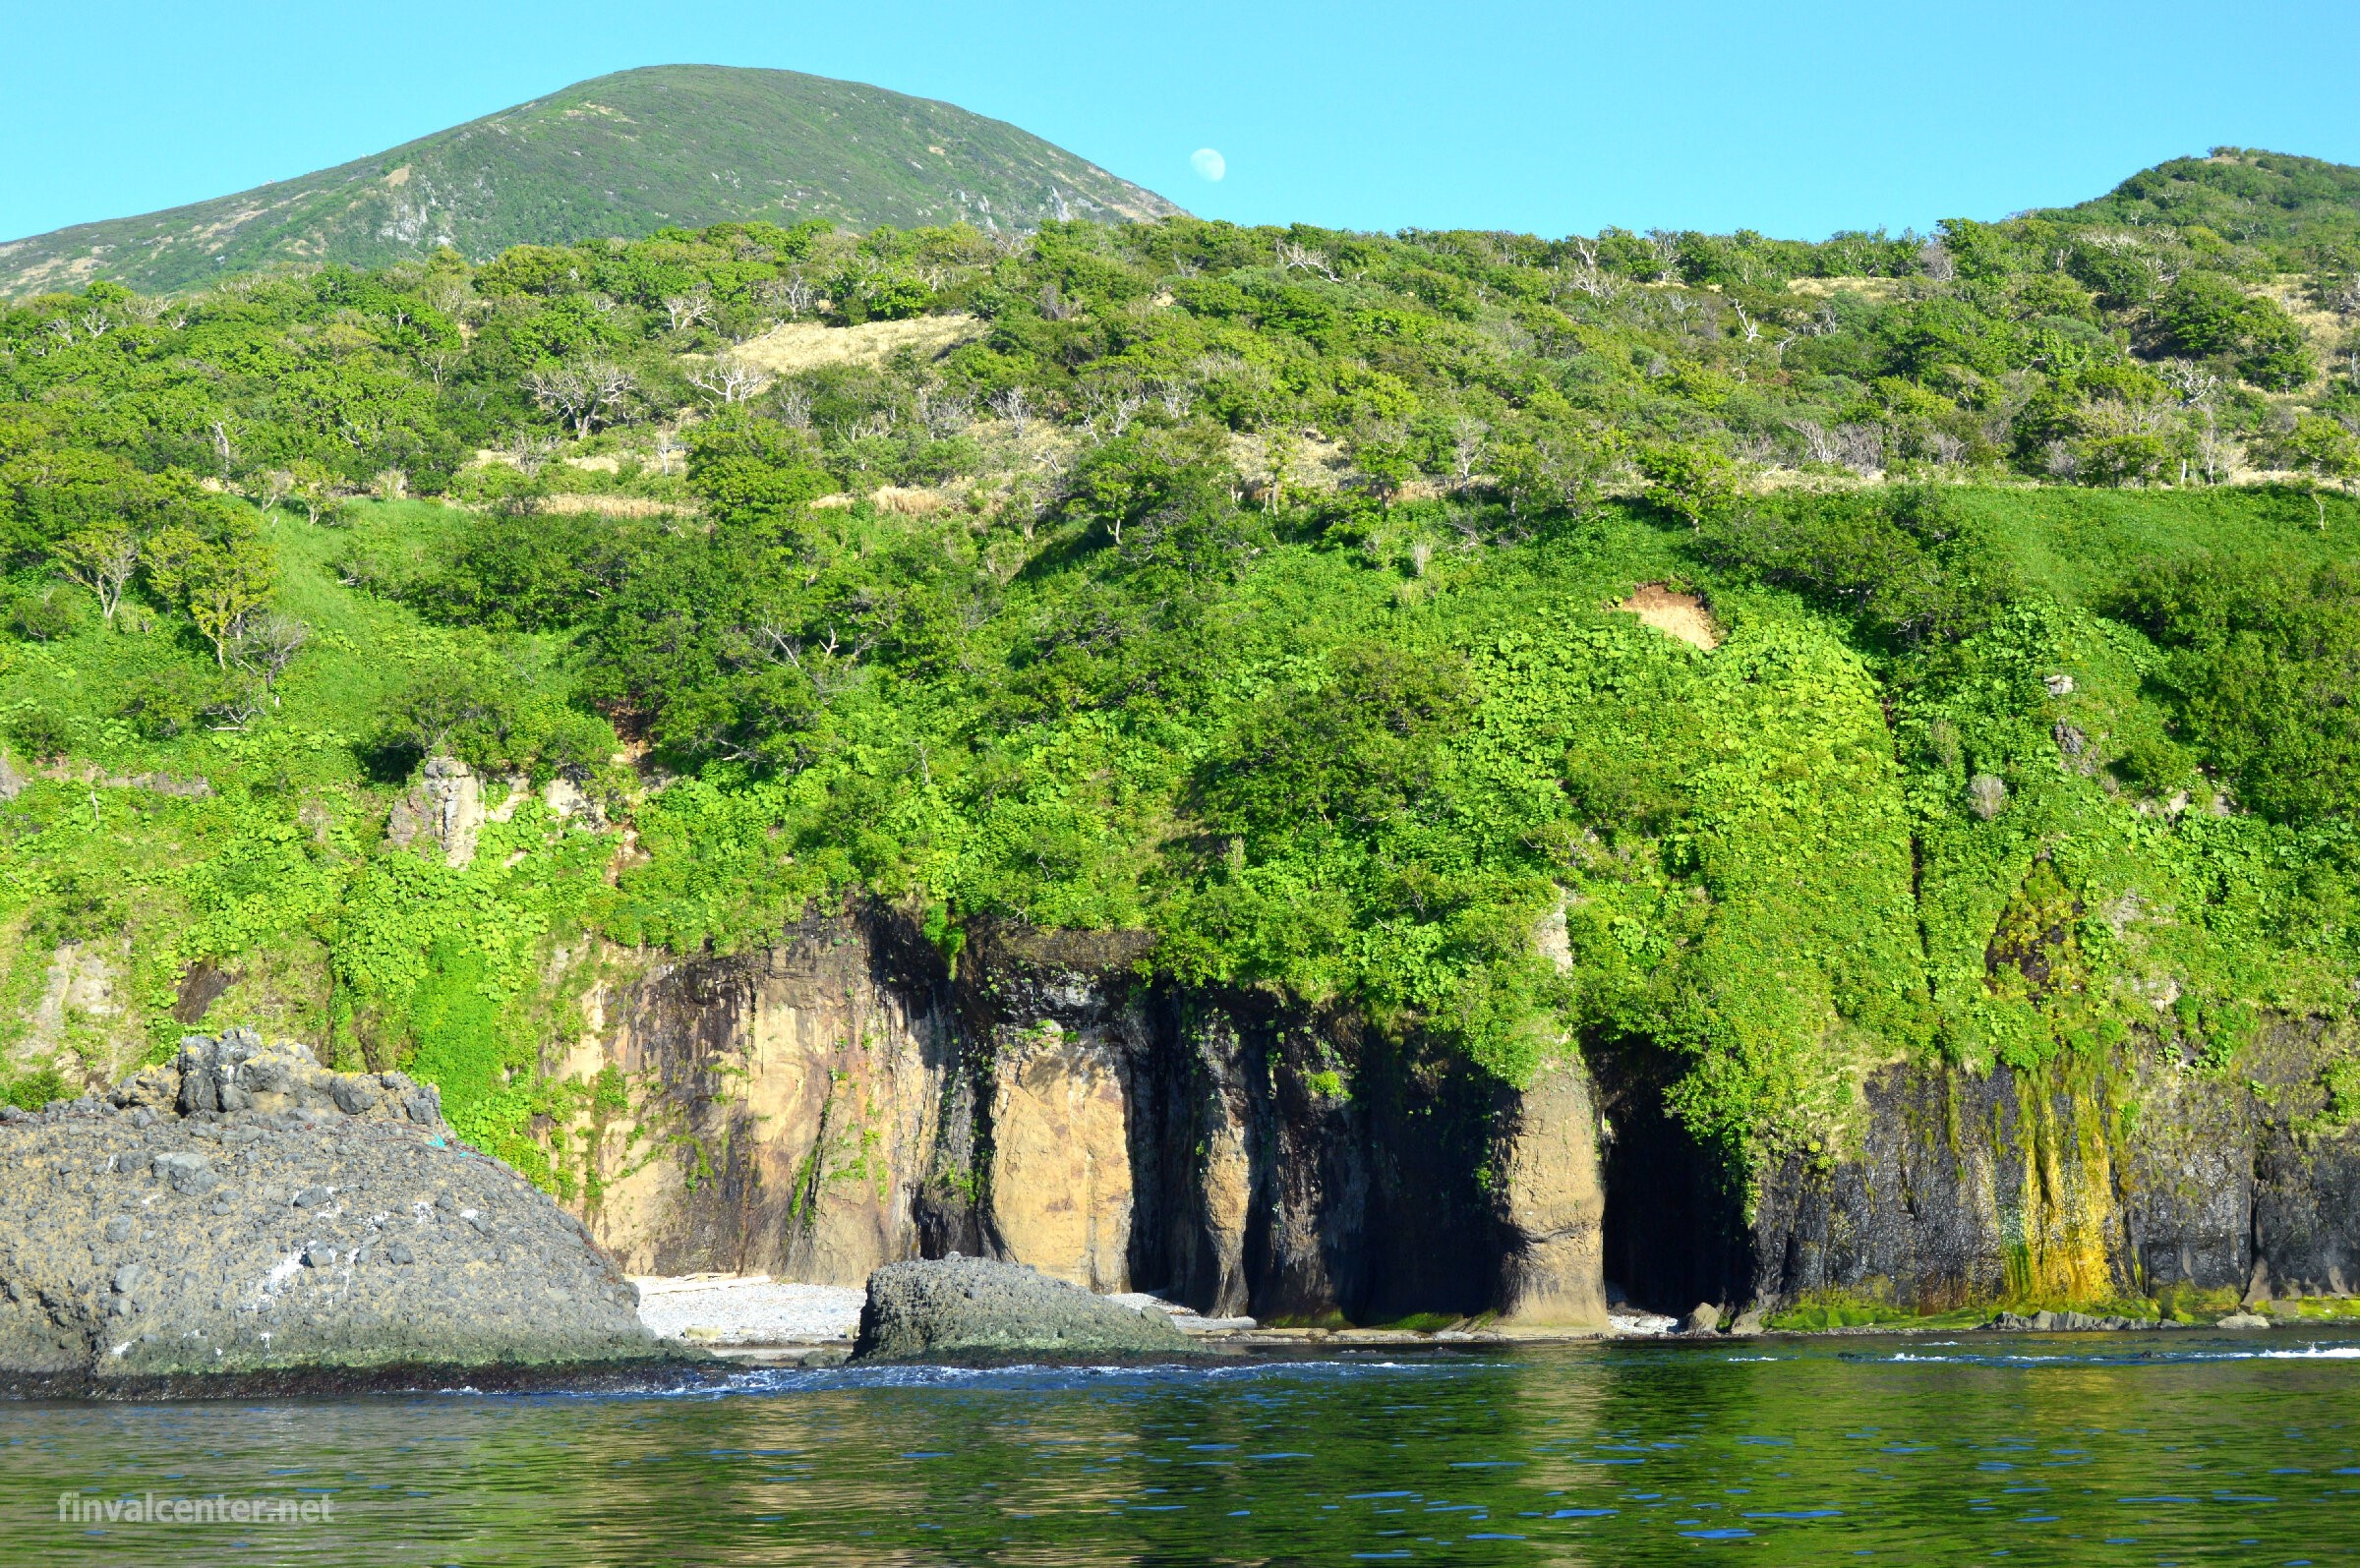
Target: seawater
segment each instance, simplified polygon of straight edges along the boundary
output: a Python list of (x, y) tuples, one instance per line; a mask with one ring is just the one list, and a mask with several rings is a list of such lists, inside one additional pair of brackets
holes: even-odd
[[(1378, 1354), (1188, 1369), (856, 1369), (748, 1373), (716, 1390), (517, 1396), (443, 1390), (341, 1400), (0, 1407), (0, 1563), (595, 1564), (1542, 1564), (1759, 1563), (2324, 1564), (2360, 1562), (2360, 1337), (2281, 1331), (2240, 1336), (2201, 1334), (1619, 1344), (1406, 1357)], [(266, 1526), (60, 1524), (56, 1499), (68, 1490), (98, 1496), (240, 1495), (331, 1501), (329, 1522)]]

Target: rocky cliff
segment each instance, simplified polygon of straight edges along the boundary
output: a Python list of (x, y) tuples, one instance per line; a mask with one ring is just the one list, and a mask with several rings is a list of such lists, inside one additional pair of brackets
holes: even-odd
[(1933, 1313), (1969, 1306), (2152, 1300), (2209, 1310), (2273, 1293), (2342, 1294), (2360, 1282), (2360, 1136), (2328, 1124), (2329, 1075), (2353, 1054), (2339, 1035), (2285, 1022), (2249, 1047), (2231, 1073), (2170, 1058), (2139, 1039), (2101, 1063), (2074, 1057), (2033, 1074), (1897, 1063), (1870, 1076), (1848, 1142), (1789, 1159), (1745, 1189), (1664, 1115), (1662, 1094), (1676, 1064), (1635, 1047), (1550, 1065), (1521, 1092), (1504, 1091), (1438, 1053), (1264, 993), (1170, 987), (1139, 978), (1140, 934), (980, 930), (953, 968), (900, 916), (875, 912), (810, 920), (754, 955), (664, 964), (600, 989), (569, 1072), (620, 1071), (630, 1105), (593, 1131), (597, 1183), (576, 1202), (595, 1234), (636, 1271), (753, 1270), (853, 1286), (883, 1262), (960, 1252), (1020, 1262), (1092, 1290), (1155, 1290), (1209, 1314), (1361, 1324), (1488, 1313), (1536, 1328), (1602, 1327), (1610, 1279), (1640, 1304), (1684, 1313), (1700, 1302), (1768, 1308), (1825, 1298)]
[(2231, 1072), (2203, 1066), (2139, 1038), (2106, 1059), (2067, 1058), (2040, 1070), (1972, 1073), (1935, 1065), (1893, 1064), (1867, 1079), (1857, 1146), (1785, 1160), (1747, 1200), (1663, 1116), (1645, 1063), (1610, 1074), (1609, 1180), (1617, 1197), (1608, 1237), (1608, 1270), (1645, 1301), (1790, 1304), (1814, 1298), (1888, 1305), (1929, 1313), (1987, 1304), (2155, 1301), (2166, 1310), (2214, 1313), (2241, 1303), (2349, 1294), (2360, 1285), (2360, 1132), (2336, 1119), (2332, 1081), (2353, 1058), (2349, 1041), (2315, 1023), (2279, 1019), (2240, 1053)]
[(1102, 1291), (1159, 1290), (1208, 1312), (1299, 1321), (1367, 1322), (1494, 1312), (1536, 1327), (1603, 1327), (1596, 1117), (1579, 1064), (1561, 1063), (1521, 1096), (1351, 1021), (1242, 993), (1184, 992), (1138, 979), (1139, 935), (980, 931), (953, 969), (898, 916), (812, 919), (756, 955), (666, 964), (595, 993), (591, 1028), (565, 1069), (583, 1076), (611, 1065), (631, 1084), (628, 1109), (591, 1130), (595, 1179), (578, 1202), (589, 1226), (633, 1271), (764, 1270), (813, 1282), (856, 1284), (884, 1262), (955, 1251), (1028, 1263), (1052, 1277)]
[(109, 1096), (55, 1103), (38, 1114), (0, 1110), (0, 1378), (44, 1380), (64, 1388), (333, 1367), (558, 1365), (660, 1361), (665, 1353), (637, 1320), (635, 1292), (576, 1222), (509, 1169), (455, 1145), (434, 1092), (397, 1074), (339, 1074), (321, 1068), (301, 1046), (266, 1046), (244, 1030), (218, 1038), (191, 1037), (174, 1062), (128, 1078)]

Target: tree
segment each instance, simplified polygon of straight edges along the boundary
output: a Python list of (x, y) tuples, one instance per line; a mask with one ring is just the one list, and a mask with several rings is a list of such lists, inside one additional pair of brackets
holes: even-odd
[(125, 587), (137, 568), (140, 556), (139, 546), (129, 529), (118, 524), (83, 530), (62, 542), (53, 558), (71, 580), (94, 593), (104, 617), (111, 624)]
[(620, 423), (637, 386), (636, 375), (626, 367), (606, 359), (590, 358), (575, 362), (542, 366), (527, 373), (522, 383), (538, 404), (573, 426), (576, 439), (585, 438), (600, 427)]
[(2273, 298), (2247, 295), (2232, 279), (2215, 273), (2190, 272), (2180, 277), (2157, 303), (2154, 317), (2174, 349), (2193, 358), (2232, 358), (2240, 375), (2255, 384), (2281, 390), (2302, 386), (2314, 372), (2303, 327)]
[(767, 390), (776, 378), (769, 371), (738, 354), (725, 353), (710, 361), (690, 369), (685, 376), (689, 384), (724, 406), (746, 402)]
[(322, 463), (309, 458), (297, 460), (288, 467), (289, 493), (305, 510), (309, 522), (317, 526), (324, 513), (333, 507), (336, 497), (336, 476)]
[(454, 665), (437, 664), (418, 674), (395, 701), (387, 720), (388, 737), (429, 757), (446, 753), (451, 738), (460, 728), (482, 717), (487, 707), (470, 672)]
[(1687, 442), (1666, 442), (1642, 449), (1634, 458), (1646, 482), (1646, 499), (1685, 518), (1694, 526), (1700, 526), (1705, 518), (1726, 509), (1736, 494), (1736, 467), (1728, 457), (1710, 448)]
[(2294, 429), (2280, 444), (2290, 465), (2324, 479), (2339, 482), (2349, 491), (2360, 476), (2360, 436), (2337, 420), (2320, 415), (2306, 415), (2299, 418)]
[(273, 707), (280, 706), (275, 682), (309, 640), (310, 628), (304, 621), (282, 612), (271, 611), (247, 619), (239, 628), (234, 642), (238, 662), (260, 674)]
[(217, 537), (208, 537), (187, 523), (175, 523), (159, 533), (148, 550), (149, 577), (160, 595), (186, 611), (215, 649), (217, 667), (227, 669), (229, 649), (248, 616), (266, 604), (276, 572), (266, 544), (251, 526), (224, 528)]
[(273, 469), (266, 471), (260, 478), (254, 494), (264, 515), (267, 516), (289, 497), (293, 491), (295, 482), (293, 474), (287, 469)]

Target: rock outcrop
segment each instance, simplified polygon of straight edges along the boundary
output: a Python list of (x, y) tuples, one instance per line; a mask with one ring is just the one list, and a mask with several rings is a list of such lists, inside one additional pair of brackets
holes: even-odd
[(922, 1253), (927, 1182), (939, 1159), (960, 1161), (971, 1119), (958, 1036), (928, 963), (940, 966), (930, 948), (882, 945), (849, 922), (813, 921), (788, 932), (777, 946), (739, 957), (668, 961), (592, 992), (584, 1007), (592, 1026), (560, 1065), (560, 1074), (588, 1079), (612, 1067), (631, 1087), (629, 1108), (597, 1126), (560, 1134), (587, 1138), (598, 1186), (581, 1199), (581, 1216), (631, 1274), (762, 1273), (808, 1283), (859, 1287), (877, 1265)]
[(1641, 1300), (1711, 1298), (1773, 1305), (1820, 1298), (1877, 1301), (1929, 1313), (1999, 1303), (2097, 1304), (2146, 1300), (2207, 1321), (2242, 1302), (2350, 1294), (2360, 1287), (2360, 1131), (2328, 1120), (2328, 1074), (2351, 1056), (2350, 1046), (2318, 1024), (2279, 1019), (2225, 1072), (2179, 1060), (2144, 1039), (2105, 1059), (2067, 1057), (2042, 1070), (1973, 1073), (1935, 1064), (1896, 1064), (1870, 1075), (1855, 1147), (1790, 1159), (1765, 1175), (1746, 1219), (1741, 1195), (1647, 1101), (1644, 1082), (1613, 1084), (1615, 1202), (1608, 1272)]
[(955, 1258), (890, 1264), (875, 1271), (869, 1281), (853, 1358), (859, 1361), (900, 1361), (1028, 1357), (1142, 1360), (1203, 1355), (1158, 1309), (1138, 1310), (1026, 1266), (982, 1259)]
[(637, 1318), (635, 1290), (573, 1218), (504, 1166), (454, 1144), (434, 1091), (397, 1074), (339, 1074), (322, 1068), (300, 1046), (266, 1046), (246, 1030), (217, 1038), (190, 1037), (175, 1062), (129, 1077), (108, 1096), (56, 1103), (38, 1113), (0, 1112), (0, 1376), (88, 1384), (324, 1368), (547, 1366), (668, 1359)]
[(1210, 1315), (1336, 1324), (1501, 1312), (1519, 1325), (1583, 1332), (1607, 1326), (1597, 1240), (1602, 1201), (1595, 1112), (1585, 1071), (1568, 1057), (1518, 1096), (1416, 1041), (1391, 1041), (1350, 1017), (1284, 1006), (1260, 993), (1180, 989), (1141, 978), (1146, 934), (978, 930), (953, 969), (903, 916), (874, 911), (803, 922), (758, 953), (665, 964), (588, 998), (590, 1028), (562, 1071), (586, 1078), (614, 1066), (633, 1087), (631, 1108), (594, 1131), (596, 1196), (582, 1198), (582, 1217), (633, 1272), (758, 1271), (815, 1283), (856, 1285), (880, 1264), (956, 1252), (1032, 1264), (1043, 1274), (1100, 1292), (1155, 1291)]

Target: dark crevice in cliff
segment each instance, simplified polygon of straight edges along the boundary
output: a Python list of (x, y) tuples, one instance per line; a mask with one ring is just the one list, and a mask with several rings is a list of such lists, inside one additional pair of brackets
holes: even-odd
[(1699, 1143), (1667, 1108), (1664, 1093), (1679, 1072), (1670, 1055), (1649, 1044), (1631, 1044), (1592, 1056), (1607, 1132), (1603, 1152), (1606, 1199), (1602, 1232), (1605, 1277), (1635, 1305), (1666, 1313), (1682, 1314), (1701, 1303), (1731, 1305), (1744, 1298), (1750, 1282), (1750, 1239), (1744, 1216), (1742, 1184), (1716, 1152)]

